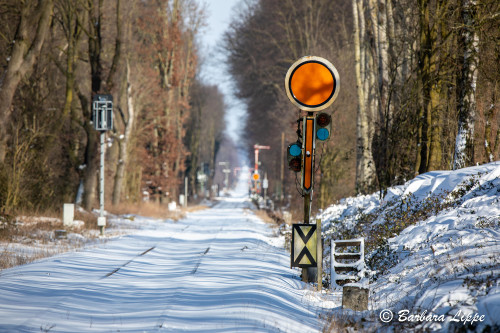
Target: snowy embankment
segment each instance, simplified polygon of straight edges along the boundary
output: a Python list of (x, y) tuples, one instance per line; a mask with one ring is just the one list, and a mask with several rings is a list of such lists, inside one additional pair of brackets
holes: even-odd
[(299, 279), (299, 271), (289, 268), (290, 256), (283, 248), (283, 237), (276, 237), (276, 231), (254, 215), (246, 198), (246, 182), (229, 198), (223, 198), (211, 209), (191, 213), (179, 222), (138, 217), (133, 220), (117, 218), (112, 224), (128, 229), (137, 227), (131, 234), (111, 239), (104, 244), (76, 252), (63, 254), (0, 272), (0, 332), (177, 332), (319, 332), (324, 324), (318, 316), (327, 310), (323, 301)]
[[(368, 241), (367, 260), (368, 266), (372, 269), (370, 281), (371, 309), (375, 313), (379, 313), (384, 309), (390, 310), (393, 316), (392, 320), (389, 312), (381, 315), (388, 325), (398, 325), (411, 328), (437, 330), (445, 332), (463, 328), (482, 330), (500, 331), (500, 162), (453, 171), (430, 172), (419, 176), (403, 185), (389, 189), (387, 194), (381, 201), (379, 193), (345, 199), (323, 211), (319, 216), (323, 221), (323, 231), (328, 243), (330, 239), (345, 239), (363, 236)], [(329, 258), (329, 254), (325, 252), (325, 258)], [(475, 315), (475, 322), (470, 325)]]

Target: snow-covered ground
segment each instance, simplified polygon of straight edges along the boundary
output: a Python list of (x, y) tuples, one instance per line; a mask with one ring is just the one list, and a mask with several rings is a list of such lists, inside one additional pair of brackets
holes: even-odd
[(229, 198), (224, 198), (213, 208), (192, 213), (178, 222), (137, 217), (132, 221), (128, 219), (116, 219), (113, 224), (128, 229), (133, 226), (137, 228), (133, 233), (114, 238), (105, 243), (44, 259), (33, 263), (0, 271), (0, 332), (192, 332), (319, 332), (325, 323), (318, 316), (328, 310), (324, 307), (332, 303), (324, 300), (301, 281), (298, 270), (289, 269), (290, 258), (283, 246), (283, 237), (276, 237), (276, 231), (254, 215), (246, 198), (246, 183), (242, 182)]
[[(378, 256), (378, 262), (370, 288), (370, 307), (372, 316), (380, 314), (383, 320), (388, 321), (387, 326), (447, 332), (463, 329), (480, 332), (484, 329), (489, 332), (500, 332), (500, 162), (453, 171), (436, 171), (421, 175), (403, 185), (389, 189), (387, 194), (381, 201), (379, 193), (345, 199), (325, 209), (319, 216), (323, 221), (323, 231), (327, 238), (336, 238), (347, 230), (369, 230), (375, 226), (395, 222), (395, 217), (402, 221), (418, 216), (419, 212), (441, 205), (445, 208), (412, 224), (390, 239), (385, 247), (367, 254), (368, 258)], [(358, 226), (360, 220), (370, 221), (370, 226)], [(325, 257), (329, 258), (327, 248)]]
[[(356, 313), (341, 310), (341, 290), (319, 293), (300, 281), (298, 269), (289, 269), (290, 255), (283, 249), (284, 241), (278, 232), (255, 216), (247, 199), (246, 181), (241, 182), (231, 196), (222, 198), (213, 208), (192, 213), (178, 222), (136, 216), (132, 219), (123, 217), (112, 220), (109, 240), (103, 244), (93, 243), (79, 251), (61, 254), (29, 264), (0, 271), (0, 332), (154, 332), (158, 331), (177, 332), (318, 332), (323, 330), (326, 318), (331, 315), (334, 319), (332, 332), (347, 327), (357, 327), (369, 331), (500, 332), (500, 162), (460, 170), (425, 173), (401, 186), (388, 189), (387, 195), (381, 199), (379, 193), (346, 199), (325, 209), (319, 216), (323, 221), (323, 234), (327, 241), (342, 234), (348, 238), (393, 222), (408, 223), (381, 246), (367, 245), (366, 257), (371, 266), (369, 311)], [(329, 247), (324, 254), (328, 274)], [(367, 241), (374, 235), (365, 234)]]

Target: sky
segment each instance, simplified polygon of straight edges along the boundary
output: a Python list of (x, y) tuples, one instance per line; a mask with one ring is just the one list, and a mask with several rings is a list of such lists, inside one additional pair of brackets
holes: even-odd
[(243, 122), (246, 112), (246, 108), (244, 104), (234, 97), (231, 78), (227, 72), (227, 68), (225, 64), (225, 59), (221, 45), (224, 33), (228, 27), (231, 21), (237, 6), (243, 0), (198, 0), (202, 3), (205, 3), (207, 10), (207, 25), (200, 37), (201, 45), (201, 59), (202, 63), (201, 70), (201, 77), (204, 83), (209, 84), (216, 84), (224, 95), (224, 99), (227, 107), (226, 111), (227, 133), (233, 140), (236, 144), (241, 134)]

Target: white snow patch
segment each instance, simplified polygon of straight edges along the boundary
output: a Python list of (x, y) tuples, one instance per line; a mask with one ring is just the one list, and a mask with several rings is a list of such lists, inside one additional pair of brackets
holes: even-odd
[[(318, 316), (337, 305), (318, 296), (300, 281), (299, 270), (289, 268), (290, 257), (283, 247), (283, 237), (275, 237), (275, 232), (248, 209), (252, 205), (246, 198), (246, 182), (239, 185), (229, 198), (221, 200), (211, 209), (189, 213), (185, 219), (177, 221), (154, 219), (137, 216), (109, 217), (110, 227), (105, 230), (109, 241), (96, 247), (52, 257), (29, 264), (1, 271), (0, 280), (0, 332), (30, 331), (77, 332), (148, 332), (157, 331), (180, 332), (184, 331), (223, 332), (320, 332), (325, 322)], [(129, 231), (130, 235), (108, 236), (122, 229)], [(74, 234), (68, 233), (68, 238), (79, 238)]]
[[(489, 327), (494, 330), (500, 328), (500, 161), (488, 164), (452, 171), (435, 171), (420, 175), (406, 184), (388, 189), (386, 196), (379, 201), (379, 193), (343, 199), (339, 203), (326, 208), (319, 216), (323, 221), (323, 232), (326, 237), (343, 229), (349, 230), (356, 226), (360, 217), (372, 213), (378, 214), (375, 224), (384, 222), (385, 209), (393, 208), (392, 203), (401, 204), (403, 198), (410, 198), (414, 201), (407, 206), (400, 206), (411, 210), (417, 202), (432, 197), (444, 195), (447, 202), (456, 202), (455, 206), (441, 211), (404, 229), (400, 234), (388, 240), (394, 258), (387, 261), (388, 265), (376, 273), (378, 278), (370, 284), (371, 299), (370, 304), (375, 316), (383, 309), (391, 309), (395, 314), (402, 309), (409, 309), (411, 314), (419, 314), (425, 310), (428, 314), (445, 315), (445, 323), (433, 322), (419, 323), (418, 329), (445, 332), (464, 325), (451, 320), (456, 314), (473, 314), (484, 315), (484, 321), (474, 323), (478, 332)], [(451, 191), (455, 194), (445, 195)]]

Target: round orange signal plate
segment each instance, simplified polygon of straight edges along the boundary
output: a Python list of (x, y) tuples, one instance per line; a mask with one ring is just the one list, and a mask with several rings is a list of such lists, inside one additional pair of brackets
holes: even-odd
[(327, 60), (319, 57), (309, 56), (300, 59), (293, 64), (288, 71), (285, 80), (285, 87), (287, 95), (291, 102), (301, 109), (307, 111), (317, 111), (322, 110), (331, 105), (338, 95), (339, 87), (339, 76), (337, 71), (333, 65)]
[(254, 173), (252, 177), (253, 179), (254, 180), (259, 180), (260, 177), (259, 174), (255, 173), (255, 175)]

